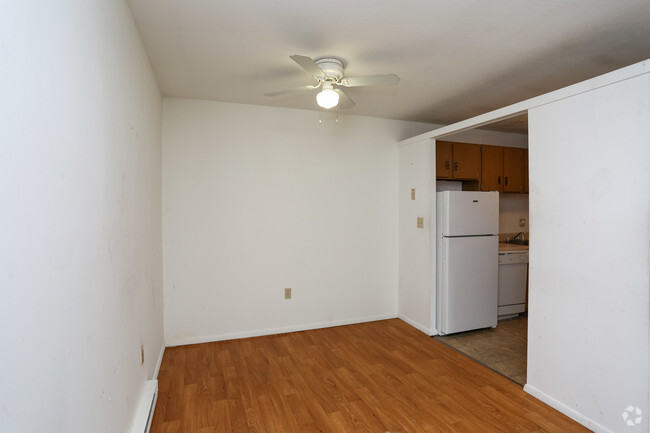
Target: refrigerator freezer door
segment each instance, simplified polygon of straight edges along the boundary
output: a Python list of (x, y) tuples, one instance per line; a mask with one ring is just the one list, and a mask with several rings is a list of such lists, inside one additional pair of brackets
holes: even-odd
[(438, 317), (438, 329), (440, 333), (447, 334), (488, 327), (497, 326), (498, 284), (498, 236), (484, 236), (480, 237), (441, 238), (442, 250), (440, 273), (441, 283), (438, 288), (438, 303), (440, 307)]
[(447, 236), (466, 236), (492, 234), (498, 234), (499, 228), (499, 192), (444, 191), (439, 193), (438, 205), (442, 207), (438, 211), (442, 221), (442, 232), (438, 235)]

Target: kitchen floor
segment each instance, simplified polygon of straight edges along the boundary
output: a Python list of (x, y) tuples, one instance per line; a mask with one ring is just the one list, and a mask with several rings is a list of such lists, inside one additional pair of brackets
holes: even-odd
[(497, 327), (435, 337), (440, 341), (504, 376), (523, 386), (526, 382), (527, 352), (527, 317), (519, 317), (499, 321)]

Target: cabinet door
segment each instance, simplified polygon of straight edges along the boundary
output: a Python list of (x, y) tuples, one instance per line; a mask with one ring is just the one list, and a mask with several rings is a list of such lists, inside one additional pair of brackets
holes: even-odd
[(467, 143), (453, 143), (453, 172), (452, 176), (454, 179), (465, 180), (480, 180), (481, 159), (480, 152), (480, 145)]
[(496, 191), (503, 192), (503, 148), (499, 146), (481, 146), (481, 191)]
[(529, 185), (528, 181), (529, 177), (528, 168), (528, 149), (524, 149), (524, 171), (523, 175), (524, 187), (524, 192), (527, 193), (529, 192)]
[(452, 142), (444, 141), (436, 141), (436, 179), (452, 179)]
[(524, 188), (523, 174), (524, 160), (524, 150), (526, 149), (503, 147), (503, 159), (504, 181), (503, 192), (523, 192)]

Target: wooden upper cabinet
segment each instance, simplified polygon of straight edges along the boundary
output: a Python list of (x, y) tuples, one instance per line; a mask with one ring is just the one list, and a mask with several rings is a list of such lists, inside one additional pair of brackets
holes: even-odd
[(454, 143), (453, 148), (453, 161), (452, 170), (454, 179), (469, 180), (480, 180), (481, 159), (480, 152), (480, 145), (467, 143)]
[(503, 192), (524, 192), (524, 153), (525, 149), (517, 148), (503, 147), (503, 167), (504, 179)]
[(452, 169), (453, 147), (453, 143), (446, 141), (436, 141), (436, 178), (441, 179), (452, 179)]
[(523, 177), (524, 183), (524, 193), (528, 193), (529, 191), (529, 180), (528, 159), (528, 149), (524, 149), (524, 173)]
[(469, 181), (463, 183), (463, 190), (498, 191), (504, 193), (528, 193), (528, 153), (527, 149), (436, 140), (436, 179), (453, 180)]
[(468, 180), (480, 180), (481, 160), (480, 145), (476, 144), (441, 141), (436, 141), (436, 179), (443, 179)]
[(497, 191), (505, 193), (528, 193), (528, 149), (483, 145), (481, 148), (481, 177), (480, 190), (485, 191)]
[(483, 191), (496, 191), (503, 192), (503, 147), (497, 146), (481, 146), (481, 184), (480, 189)]

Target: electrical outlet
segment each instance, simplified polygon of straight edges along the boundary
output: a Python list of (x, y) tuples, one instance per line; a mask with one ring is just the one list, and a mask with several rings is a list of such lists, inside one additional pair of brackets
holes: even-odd
[(519, 219), (519, 226), (521, 227), (525, 227), (526, 223), (526, 218), (523, 218), (523, 217)]
[(291, 299), (292, 295), (291, 292), (291, 288), (285, 288), (284, 291), (284, 298), (287, 299)]
[(416, 195), (415, 194), (415, 188), (414, 188), (412, 189), (411, 190), (411, 200), (415, 200)]
[(417, 228), (424, 228), (424, 224), (423, 217), (417, 217)]
[(141, 348), (141, 365), (145, 364), (144, 363), (144, 346), (142, 343)]

